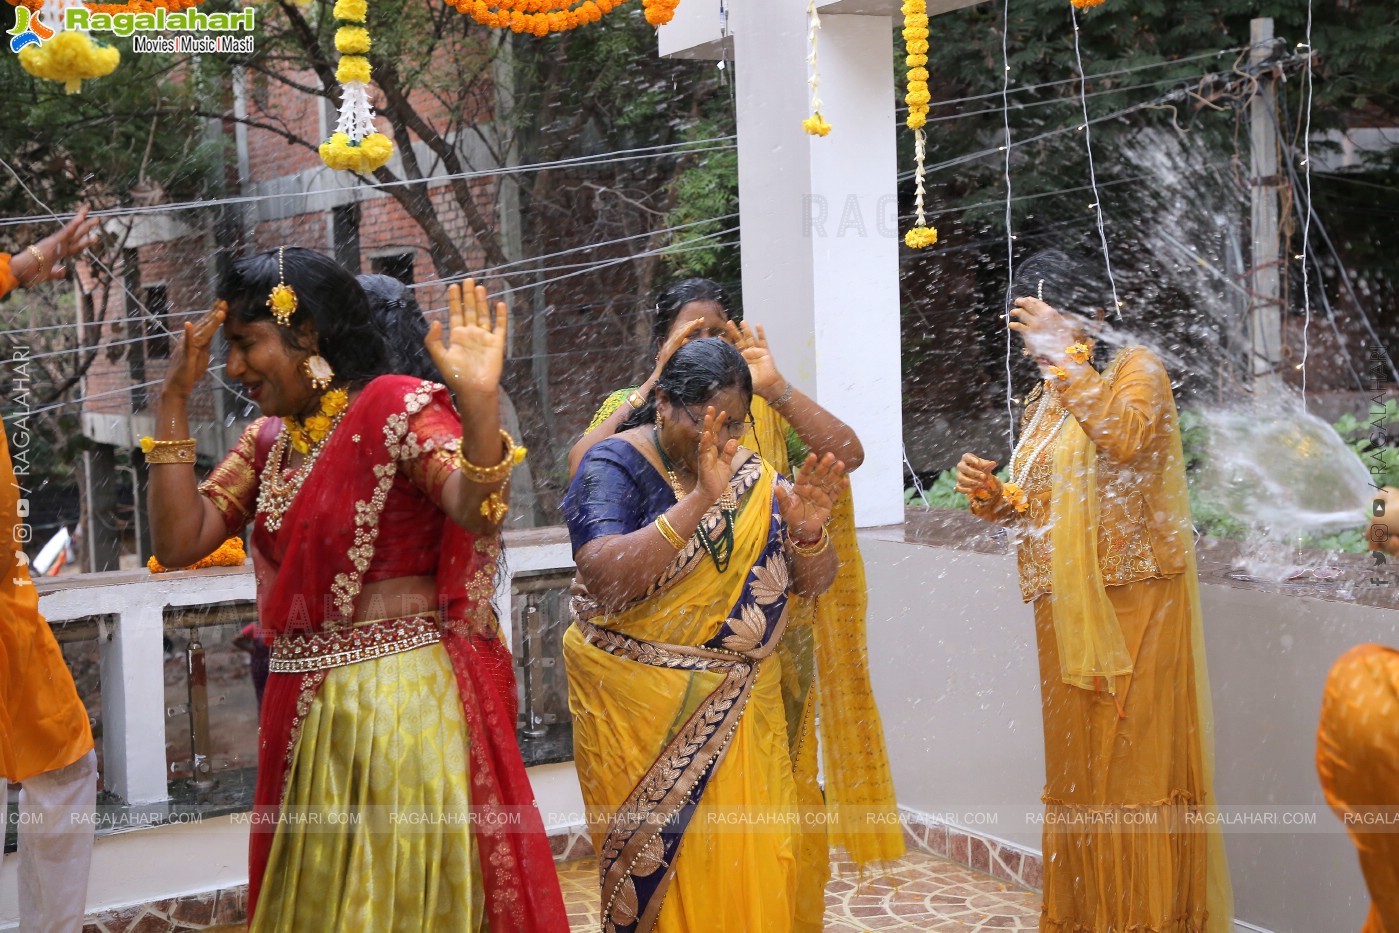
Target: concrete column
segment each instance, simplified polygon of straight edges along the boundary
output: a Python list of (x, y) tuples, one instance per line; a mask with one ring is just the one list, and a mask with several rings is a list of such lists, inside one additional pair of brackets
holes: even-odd
[(163, 604), (153, 603), (123, 607), (112, 630), (105, 633), (100, 643), (100, 671), (102, 684), (104, 775), (105, 787), (131, 804), (161, 803), (168, 799), (165, 742), (165, 706), (163, 672)]
[(800, 388), (855, 428), (866, 450), (865, 464), (852, 476), (858, 524), (865, 526), (903, 522), (902, 441), (895, 130), (891, 16), (823, 14), (819, 43), (822, 113), (834, 128), (829, 137), (809, 137), (800, 125), (809, 112), (805, 3), (800, 0), (737, 1), (731, 9), (736, 60), (744, 315), (766, 327), (779, 368)]

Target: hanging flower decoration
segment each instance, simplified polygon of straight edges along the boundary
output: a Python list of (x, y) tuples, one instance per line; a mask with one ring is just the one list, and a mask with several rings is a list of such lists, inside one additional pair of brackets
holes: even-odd
[(807, 12), (809, 25), (808, 35), (809, 47), (807, 62), (809, 69), (808, 83), (811, 90), (811, 116), (803, 121), (803, 128), (808, 134), (823, 137), (829, 134), (832, 127), (821, 115), (821, 101), (819, 95), (818, 34), (821, 27), (815, 0), (808, 0)]
[(340, 23), (335, 36), (336, 48), (340, 55), (336, 76), (341, 86), (341, 105), (336, 130), (319, 148), (320, 156), (329, 168), (369, 175), (388, 162), (393, 153), (393, 141), (374, 129), (374, 113), (369, 101), (370, 63), (367, 57), (372, 41), (365, 25), (368, 9), (367, 0), (337, 0), (332, 13)]
[(905, 244), (912, 249), (926, 248), (938, 242), (936, 229), (927, 225), (924, 209), (925, 188), (924, 183), (925, 138), (924, 129), (931, 99), (927, 84), (929, 75), (927, 69), (929, 45), (929, 33), (926, 0), (904, 0), (901, 10), (904, 16), (903, 37), (906, 45), (907, 89), (905, 99), (909, 112), (906, 122), (915, 135), (915, 199), (916, 223), (905, 235)]
[(1100, 5), (1105, 1), (1103, 0), (1071, 0), (1072, 5), (1078, 9), (1085, 9)]
[(36, 17), (52, 36), (44, 41), (26, 45), (19, 49), (19, 61), (25, 71), (38, 78), (64, 83), (67, 94), (80, 93), (82, 81), (107, 76), (115, 70), (121, 57), (118, 50), (93, 40), (86, 31), (66, 28), (66, 11), (71, 8), (84, 8), (80, 0), (46, 0)]
[[(541, 37), (574, 29), (582, 25), (596, 22), (622, 4), (625, 0), (447, 0), (459, 12), (472, 16), (475, 21), (490, 28), (509, 29), (513, 32)], [(648, 23), (655, 28), (671, 22), (680, 0), (643, 0), (643, 12)]]

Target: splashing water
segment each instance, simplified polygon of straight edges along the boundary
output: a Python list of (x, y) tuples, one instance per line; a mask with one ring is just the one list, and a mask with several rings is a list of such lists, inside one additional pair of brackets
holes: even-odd
[(1240, 562), (1248, 576), (1269, 580), (1286, 580), (1304, 566), (1295, 553), (1295, 546), (1303, 536), (1332, 533), (1360, 526), (1365, 521), (1364, 510), (1375, 491), (1364, 463), (1328, 423), (1306, 412), (1297, 397), (1287, 394), (1243, 405), (1201, 410), (1207, 437), (1206, 455), (1194, 483), (1199, 500), (1221, 510), (1250, 528)]

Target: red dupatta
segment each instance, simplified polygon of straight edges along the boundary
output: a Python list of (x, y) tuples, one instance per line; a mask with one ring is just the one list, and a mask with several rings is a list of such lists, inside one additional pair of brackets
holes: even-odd
[[(482, 621), (494, 622), (491, 599), (499, 547), (497, 539), (480, 539), (448, 520), (440, 540), (423, 544), (439, 553), (437, 584), (443, 644), (451, 658), (468, 728), (472, 811), (486, 897), (485, 912), (493, 930), (567, 931), (568, 925), (552, 856), (515, 737), (516, 702), (513, 662), (501, 639), (478, 635)], [(372, 562), (378, 519), (401, 460), (417, 455), (431, 438), (419, 438), (409, 430), (409, 418), (432, 403), (452, 405), (450, 394), (441, 386), (405, 376), (379, 376), (353, 400), (285, 515), (275, 536), (259, 514), (253, 532), (254, 555), (272, 575), (259, 570), (259, 619), (268, 635), (349, 624), (363, 574)], [(254, 828), (250, 843), (249, 918), (254, 916), (302, 720), (309, 711), (325, 671), (270, 674), (263, 698)], [(257, 467), (260, 474), (281, 423), (273, 418), (258, 439)]]

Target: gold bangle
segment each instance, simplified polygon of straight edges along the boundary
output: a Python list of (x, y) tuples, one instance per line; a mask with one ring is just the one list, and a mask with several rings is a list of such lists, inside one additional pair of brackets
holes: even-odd
[(156, 440), (149, 436), (141, 438), (140, 444), (147, 464), (169, 464), (174, 463), (191, 464), (195, 462), (196, 441), (192, 438), (179, 440)]
[(457, 465), (469, 481), (483, 485), (493, 485), (506, 481), (515, 465), (523, 461), (527, 452), (525, 448), (517, 446), (509, 433), (502, 428), (500, 432), (505, 452), (503, 459), (497, 464), (489, 467), (482, 467), (474, 464), (467, 460), (463, 451), (459, 450), (456, 459)]
[(638, 391), (633, 390), (626, 399), (627, 404), (634, 410), (639, 410), (645, 406), (645, 399), (640, 395)]
[(656, 527), (677, 552), (683, 550), (686, 545), (685, 540), (677, 533), (664, 514), (661, 514), (653, 523)]
[(47, 276), (50, 270), (48, 261), (41, 249), (36, 245), (32, 244), (26, 248), (36, 259), (38, 266), (37, 274), (31, 280), (26, 287), (30, 287), (43, 281)]
[(808, 558), (818, 556), (826, 551), (831, 546), (831, 539), (827, 529), (823, 526), (821, 535), (816, 544), (809, 546), (804, 546), (798, 543), (788, 530), (788, 541), (796, 555)]

